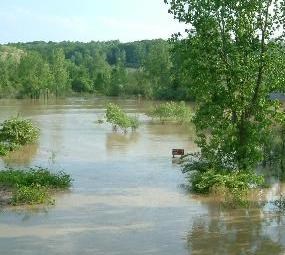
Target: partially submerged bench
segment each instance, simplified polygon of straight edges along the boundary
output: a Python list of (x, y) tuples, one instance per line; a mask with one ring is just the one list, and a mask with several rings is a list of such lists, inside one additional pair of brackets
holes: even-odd
[(174, 156), (178, 156), (182, 157), (185, 153), (184, 154), (184, 149), (172, 149), (172, 155), (174, 159), (176, 157)]

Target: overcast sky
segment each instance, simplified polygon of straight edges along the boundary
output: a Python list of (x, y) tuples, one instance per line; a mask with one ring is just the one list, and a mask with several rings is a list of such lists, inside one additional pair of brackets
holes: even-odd
[(169, 38), (172, 33), (185, 30), (183, 24), (179, 24), (167, 11), (167, 7), (162, 0), (44, 0), (1, 0), (0, 11), (0, 43), (36, 41), (61, 41), (65, 40), (76, 41), (81, 41), (114, 40), (118, 39), (123, 42), (146, 39), (161, 38)]

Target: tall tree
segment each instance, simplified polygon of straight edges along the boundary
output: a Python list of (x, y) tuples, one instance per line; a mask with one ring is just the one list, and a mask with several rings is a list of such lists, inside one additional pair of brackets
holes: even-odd
[(154, 43), (154, 44), (150, 46), (148, 54), (146, 56), (144, 63), (144, 70), (149, 80), (151, 81), (154, 95), (161, 97), (167, 97), (165, 93), (167, 89), (170, 85), (170, 71), (171, 67), (170, 50), (170, 46), (166, 41), (160, 40)]
[(22, 86), (21, 96), (28, 95), (34, 98), (39, 98), (42, 91), (49, 87), (50, 87), (52, 81), (52, 77), (50, 69), (48, 63), (43, 60), (39, 53), (33, 52), (28, 52), (26, 56), (23, 57), (19, 65), (18, 72), (18, 81)]
[(250, 1), (244, 0), (214, 0), (210, 1), (190, 0), (165, 0), (170, 6), (169, 12), (173, 14), (175, 18), (187, 25), (187, 37), (181, 38), (178, 33), (173, 39), (176, 44), (176, 48), (183, 56), (183, 68), (191, 83), (191, 91), (197, 99), (197, 109), (195, 122), (199, 137), (199, 144), (205, 157), (212, 162), (235, 169), (245, 170), (253, 168), (261, 159), (263, 138), (270, 130), (270, 126), (273, 120), (277, 115), (280, 104), (270, 99), (270, 93), (283, 90), (285, 85), (284, 78), (284, 65), (280, 65), (284, 59), (284, 22), (285, 1), (276, 0), (254, 0)]
[(94, 88), (96, 91), (103, 92), (107, 90), (110, 82), (111, 76), (111, 66), (107, 63), (105, 54), (101, 52), (96, 51), (93, 56), (90, 65), (90, 74), (94, 84)]
[(53, 75), (53, 84), (54, 84), (53, 88), (53, 92), (58, 96), (69, 90), (68, 89), (70, 84), (69, 77), (69, 75), (67, 67), (67, 64), (65, 60), (65, 55), (63, 49), (59, 48), (61, 49), (55, 49), (52, 51), (51, 60), (51, 68)]

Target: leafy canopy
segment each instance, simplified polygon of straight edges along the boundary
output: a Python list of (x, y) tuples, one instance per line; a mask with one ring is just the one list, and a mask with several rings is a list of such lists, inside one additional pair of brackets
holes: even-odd
[(31, 120), (25, 119), (23, 119), (19, 117), (14, 117), (4, 121), (3, 123), (0, 123), (0, 155), (5, 155), (10, 151), (22, 146), (36, 142), (39, 137), (40, 132), (39, 128), (34, 125)]
[(128, 128), (130, 128), (134, 130), (138, 128), (139, 124), (138, 120), (137, 118), (132, 116), (128, 116), (119, 106), (115, 104), (110, 103), (107, 105), (106, 116), (107, 122), (111, 123), (114, 126), (115, 130), (118, 126), (120, 128), (126, 132)]
[(185, 23), (188, 27), (186, 31), (187, 36), (181, 38), (178, 33), (172, 38), (175, 43), (174, 52), (179, 53), (182, 67), (181, 71), (190, 83), (191, 91), (196, 98), (198, 107), (194, 120), (199, 136), (198, 144), (200, 145), (204, 157), (220, 166), (226, 166), (235, 169), (247, 170), (253, 168), (262, 158), (263, 137), (269, 133), (272, 122), (280, 117), (279, 106), (278, 102), (270, 99), (270, 93), (284, 91), (285, 85), (285, 52), (284, 48), (285, 2), (277, 0), (254, 0), (250, 1), (232, 0), (217, 0), (209, 1), (187, 0), (164, 0), (170, 7), (169, 11), (178, 20)]

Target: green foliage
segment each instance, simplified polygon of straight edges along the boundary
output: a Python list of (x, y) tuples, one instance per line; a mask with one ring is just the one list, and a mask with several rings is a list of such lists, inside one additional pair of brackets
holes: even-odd
[(285, 127), (284, 123), (283, 123), (272, 126), (271, 130), (268, 134), (268, 136), (264, 137), (263, 144), (263, 161), (262, 163), (264, 167), (266, 167), (273, 168), (275, 173), (274, 174), (278, 176), (278, 177), (282, 179), (285, 177), (284, 172), (285, 174)]
[(17, 69), (14, 71), (17, 78), (17, 82), (19, 85), (18, 97), (28, 96), (32, 98), (38, 98), (42, 92), (52, 85), (52, 79), (53, 79), (51, 71), (50, 66), (39, 53), (35, 52), (30, 52), (24, 55), (21, 59)]
[(48, 189), (39, 185), (36, 185), (32, 186), (19, 186), (13, 194), (11, 202), (12, 205), (21, 205), (26, 204), (24, 205), (44, 204), (52, 204), (54, 203), (49, 193), (48, 194)]
[(69, 90), (70, 87), (69, 74), (67, 67), (67, 63), (65, 59), (65, 54), (63, 48), (58, 48), (60, 49), (54, 49), (52, 52), (51, 57), (51, 61), (50, 66), (52, 74), (52, 82), (51, 91), (55, 93), (56, 96), (62, 95)]
[(284, 33), (277, 38), (278, 28), (284, 26), (284, 1), (268, 1), (258, 0), (243, 2), (237, 0), (229, 1), (172, 0), (164, 2), (169, 2), (170, 8), (169, 12), (173, 14), (175, 18), (191, 27), (187, 32), (187, 36), (181, 39), (178, 35), (173, 37), (174, 47), (174, 55), (179, 57), (181, 78), (189, 83), (189, 88), (197, 101), (197, 109), (194, 120), (198, 135), (198, 143), (205, 158), (216, 164), (216, 170), (222, 165), (232, 166), (232, 169), (246, 171), (254, 168), (262, 160), (263, 140), (268, 134), (280, 106), (276, 101), (270, 99), (270, 93), (284, 91), (285, 78), (284, 69), (285, 58), (284, 47)]
[(0, 156), (6, 156), (10, 150), (10, 149), (9, 145), (8, 145), (3, 142), (1, 142), (0, 145)]
[(70, 187), (71, 183), (71, 176), (63, 172), (53, 173), (45, 168), (37, 167), (39, 168), (31, 168), (27, 170), (16, 170), (12, 169), (4, 170), (0, 171), (0, 185), (4, 185), (9, 187), (24, 186), (29, 186), (38, 185), (47, 187), (52, 188), (66, 188)]
[(38, 139), (39, 135), (39, 129), (36, 127), (34, 125), (31, 121), (26, 119), (22, 119), (18, 117), (14, 117), (14, 118), (9, 119), (0, 124), (0, 155), (5, 155), (10, 151), (12, 151), (24, 145), (28, 144), (33, 143)]
[(153, 118), (157, 118), (161, 121), (173, 121), (181, 123), (187, 123), (191, 122), (192, 118), (192, 113), (189, 107), (183, 101), (179, 103), (173, 102), (168, 102), (157, 105), (151, 109), (150, 113), (148, 114)]
[(139, 126), (139, 121), (137, 117), (132, 116), (128, 116), (130, 124), (130, 126), (132, 130), (136, 130)]
[(192, 184), (193, 191), (200, 193), (209, 193), (215, 187), (221, 186), (225, 187), (231, 191), (244, 191), (250, 188), (261, 186), (263, 184), (264, 180), (262, 176), (259, 176), (251, 172), (242, 172), (238, 171), (230, 172), (222, 172), (219, 170), (208, 170), (204, 172), (197, 172), (190, 176), (190, 180)]
[(115, 130), (118, 126), (120, 128), (126, 132), (128, 128), (130, 128), (134, 130), (138, 128), (139, 124), (138, 118), (129, 116), (125, 113), (123, 111), (119, 106), (115, 104), (109, 103), (107, 106), (106, 114), (106, 118), (107, 122), (111, 123)]
[(211, 169), (204, 172), (194, 172), (188, 176), (193, 191), (199, 193), (218, 193), (218, 195), (222, 195), (224, 198), (226, 203), (232, 206), (247, 205), (248, 201), (247, 197), (248, 191), (252, 188), (256, 188), (261, 187), (264, 183), (264, 178), (255, 174), (251, 172), (243, 172), (238, 171), (230, 172), (223, 172), (220, 170), (215, 170)]
[(31, 168), (27, 170), (18, 170), (12, 169), (4, 170), (0, 171), (0, 187), (5, 187), (10, 189), (13, 191), (12, 202), (13, 205), (24, 204), (33, 204), (48, 203), (52, 202), (50, 194), (50, 191), (54, 189), (65, 189), (70, 187), (72, 179), (69, 175), (63, 172), (53, 173), (47, 169), (38, 167), (39, 168)]
[(170, 54), (170, 44), (164, 41), (158, 41), (158, 42), (150, 46), (148, 53), (144, 59), (143, 66), (147, 80), (149, 80), (151, 84), (153, 89), (153, 93), (154, 97), (159, 98), (164, 98), (168, 99), (172, 97), (167, 93), (171, 83), (171, 66), (172, 66)]
[(223, 198), (227, 205), (229, 205), (233, 207), (238, 206), (246, 206), (248, 203), (248, 193), (250, 189), (260, 187), (264, 185), (264, 177), (258, 175), (251, 171), (246, 172), (244, 171), (235, 170), (233, 171), (230, 166), (225, 165), (218, 169), (214, 167), (216, 166), (212, 162), (205, 159), (200, 153), (188, 154), (188, 163), (185, 164), (182, 170), (182, 172), (187, 174), (187, 178), (190, 184), (191, 190), (197, 193), (208, 194), (210, 193), (218, 195)]
[(24, 145), (35, 142), (38, 139), (39, 135), (39, 128), (35, 127), (31, 120), (23, 119), (22, 119), (18, 117), (15, 117), (10, 119), (6, 120), (2, 123), (1, 122), (0, 137), (1, 141), (4, 141), (9, 144), (15, 143), (14, 144)]
[(177, 60), (179, 58), (173, 58), (170, 53), (171, 45), (165, 40), (157, 39), (159, 40), (149, 40), (126, 43), (121, 43), (117, 41), (84, 43), (78, 42), (68, 42), (52, 43), (38, 42), (9, 44), (9, 46), (0, 46), (0, 97), (27, 97), (36, 98), (54, 96), (63, 96), (71, 92), (96, 93), (111, 96), (132, 95), (148, 98), (173, 99), (189, 99), (189, 94), (184, 82), (181, 86), (177, 74), (177, 69), (180, 65)]

